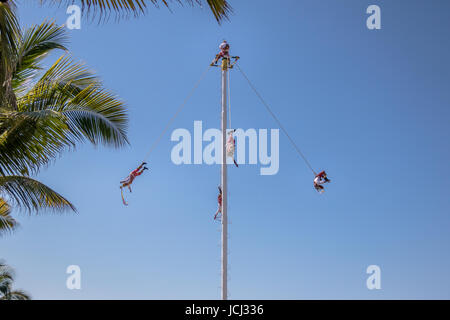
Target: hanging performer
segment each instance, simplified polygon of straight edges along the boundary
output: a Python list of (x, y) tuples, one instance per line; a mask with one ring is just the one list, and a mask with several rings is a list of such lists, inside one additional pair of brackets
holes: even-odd
[(232, 158), (234, 163), (237, 168), (238, 166), (234, 156), (235, 152), (236, 141), (234, 137), (233, 136), (233, 132), (235, 132), (235, 130), (233, 130), (228, 133), (228, 136), (229, 134), (226, 144), (226, 152), (227, 156)]
[(125, 205), (129, 205), (128, 204), (125, 200), (123, 194), (123, 189), (124, 187), (128, 187), (129, 191), (132, 192), (131, 187), (131, 185), (136, 177), (142, 174), (144, 170), (148, 170), (148, 169), (145, 165), (148, 163), (144, 162), (143, 162), (139, 167), (132, 171), (127, 178), (121, 181), (120, 182), (121, 186), (120, 186), (123, 204)]
[(218, 198), (218, 208), (214, 216), (214, 220), (216, 220), (220, 212), (221, 215), (222, 211), (222, 190), (220, 186), (218, 187), (219, 193), (217, 200)]
[(325, 171), (321, 171), (320, 173), (315, 176), (314, 181), (314, 187), (317, 191), (321, 193), (325, 191), (324, 190), (323, 184), (331, 182), (330, 181), (327, 177), (327, 175)]

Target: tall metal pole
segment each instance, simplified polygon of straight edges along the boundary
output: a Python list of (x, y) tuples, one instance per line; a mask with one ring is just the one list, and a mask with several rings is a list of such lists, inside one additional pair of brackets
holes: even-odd
[(228, 270), (228, 244), (227, 199), (227, 161), (226, 151), (227, 129), (227, 81), (228, 63), (228, 59), (224, 57), (222, 60), (222, 123), (222, 156), (221, 173), (222, 195), (222, 300), (227, 300), (228, 296), (227, 280)]

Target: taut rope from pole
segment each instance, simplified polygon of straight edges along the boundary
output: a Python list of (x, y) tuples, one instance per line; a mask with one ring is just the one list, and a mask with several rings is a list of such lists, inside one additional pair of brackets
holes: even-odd
[(144, 161), (147, 160), (162, 138), (170, 126), (179, 114), (183, 109), (188, 101), (203, 79), (211, 67), (212, 66), (208, 66), (208, 67), (202, 74), (199, 79), (195, 84), (184, 100), (183, 102), (178, 108), (176, 112), (169, 121), (163, 130), (158, 137), (154, 142), (144, 158)]
[(247, 81), (249, 85), (261, 101), (269, 113), (277, 123), (282, 131), (284, 132), (297, 152), (301, 157), (309, 168), (313, 173), (315, 175), (317, 174), (316, 173), (311, 165), (304, 155), (300, 150), (288, 133), (280, 121), (272, 111), (270, 107), (269, 106), (256, 89), (255, 87), (243, 71), (237, 63), (236, 65), (238, 69)]
[(228, 73), (228, 115), (229, 129), (232, 129), (231, 124), (231, 88), (230, 77), (231, 71), (229, 68)]

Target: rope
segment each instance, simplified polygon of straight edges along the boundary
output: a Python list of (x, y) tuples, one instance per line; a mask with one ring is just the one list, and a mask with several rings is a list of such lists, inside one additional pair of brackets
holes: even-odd
[(277, 123), (282, 131), (284, 132), (297, 152), (301, 157), (309, 168), (313, 173), (314, 175), (318, 175), (316, 173), (309, 162), (290, 136), (280, 121), (272, 111), (268, 104), (265, 101), (259, 93), (246, 75), (237, 63), (236, 65), (238, 69), (247, 81), (249, 85), (256, 94), (266, 108), (269, 113)]
[(229, 70), (228, 73), (228, 106), (228, 111), (229, 129), (233, 128), (231, 126), (231, 89), (230, 76), (231, 70)]
[(128, 206), (128, 204), (125, 199), (123, 193), (123, 188), (121, 188), (121, 195), (123, 203), (125, 206)]
[(184, 100), (183, 102), (178, 108), (176, 112), (169, 121), (161, 133), (152, 145), (150, 149), (147, 153), (144, 158), (144, 161), (148, 159), (151, 154), (161, 140), (164, 135), (170, 126), (179, 114), (183, 109), (187, 102), (191, 97), (194, 92), (197, 88), (211, 67), (212, 66), (208, 66), (207, 68), (202, 74), (199, 79), (195, 84)]

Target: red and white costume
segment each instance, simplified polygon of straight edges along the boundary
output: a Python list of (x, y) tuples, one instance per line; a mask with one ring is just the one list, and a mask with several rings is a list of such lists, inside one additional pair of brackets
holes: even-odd
[(325, 171), (321, 171), (320, 173), (315, 176), (314, 181), (314, 188), (319, 192), (324, 192), (324, 189), (323, 184), (330, 182), (330, 180), (328, 179), (326, 174)]
[(221, 215), (222, 211), (222, 191), (220, 187), (219, 188), (219, 194), (217, 199), (218, 201), (218, 208), (214, 216), (214, 220), (216, 220), (216, 217), (217, 219), (219, 212)]
[(233, 161), (237, 168), (238, 166), (238, 165), (234, 158), (236, 141), (234, 137), (233, 136), (233, 131), (231, 131), (227, 134), (229, 135), (227, 140), (226, 143), (226, 155), (229, 157), (233, 158)]

